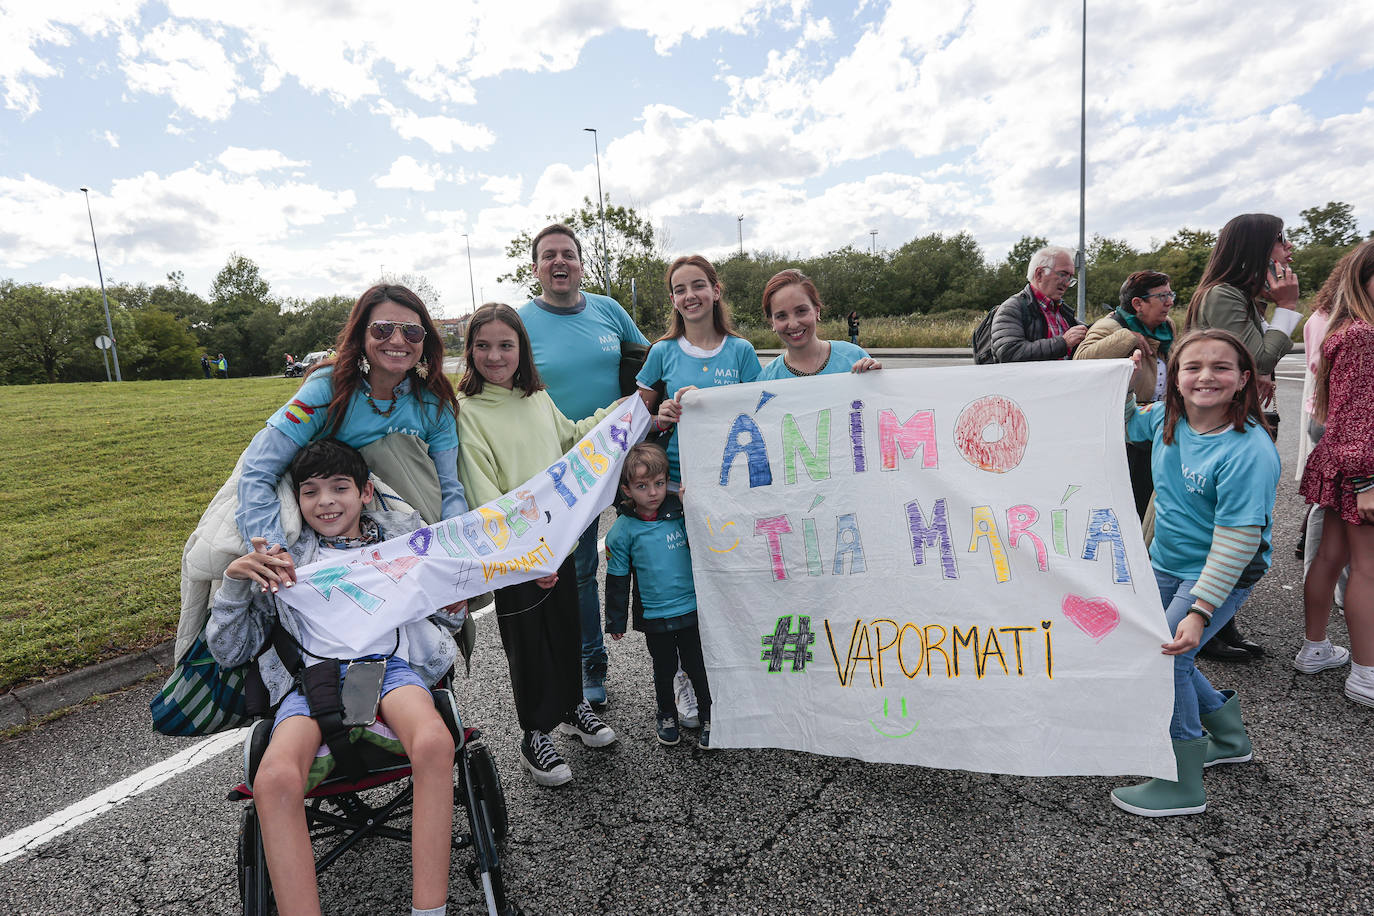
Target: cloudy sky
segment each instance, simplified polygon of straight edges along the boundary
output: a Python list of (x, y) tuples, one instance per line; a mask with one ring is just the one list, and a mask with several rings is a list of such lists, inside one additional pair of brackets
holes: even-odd
[[(723, 256), (736, 247), (740, 213), (746, 248), (810, 254), (850, 245), (896, 246), (918, 234), (969, 230), (995, 259), (1027, 232), (1072, 245), (1077, 239), (1080, 4), (1046, 2), (717, 0), (664, 4), (630, 0), (238, 0), (0, 0), (0, 278), (56, 284), (96, 282), (82, 186), (88, 186), (107, 279), (156, 283), (175, 269), (201, 294), (232, 251), (252, 257), (281, 295), (356, 294), (382, 271), (423, 273), (441, 294), (444, 315), (471, 309), (464, 232), (469, 236), (479, 298), (519, 298), (495, 279), (513, 266), (503, 253), (510, 238), (597, 194), (591, 127), (598, 128), (603, 185), (613, 201), (632, 204), (666, 231), (667, 252)], [(1264, 209), (1294, 222), (1301, 209), (1335, 199), (1351, 202), (1364, 233), (1374, 224), (1374, 4), (1323, 0), (1214, 4), (1183, 0), (1093, 0), (1088, 19), (1088, 230), (1146, 245), (1185, 225), (1214, 230), (1235, 213)]]

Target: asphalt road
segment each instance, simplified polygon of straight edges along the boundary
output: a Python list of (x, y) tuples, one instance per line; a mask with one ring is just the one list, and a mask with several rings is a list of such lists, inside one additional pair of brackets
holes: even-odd
[[(653, 736), (651, 674), (640, 637), (612, 644), (609, 721), (622, 737), (610, 750), (591, 750), (563, 740), (576, 779), (558, 790), (537, 788), (520, 771), (507, 672), (492, 618), (483, 618), (472, 676), (458, 684), (465, 717), (483, 727), (505, 780), (512, 825), (506, 847), (506, 878), (515, 900), (536, 913), (1266, 913), (1374, 913), (1374, 873), (1368, 841), (1374, 830), (1374, 712), (1341, 697), (1342, 672), (1300, 676), (1289, 664), (1301, 641), (1301, 568), (1291, 552), (1302, 511), (1291, 475), (1301, 366), (1290, 360), (1280, 374), (1281, 448), (1287, 468), (1276, 511), (1275, 563), (1242, 613), (1246, 629), (1270, 650), (1269, 657), (1245, 665), (1204, 664), (1216, 684), (1238, 689), (1255, 748), (1254, 762), (1208, 771), (1209, 810), (1202, 816), (1148, 820), (1121, 813), (1106, 798), (1120, 778), (1035, 779), (873, 764), (785, 751), (698, 751), (690, 736), (677, 748), (660, 748)], [(230, 750), (102, 813), (63, 836), (0, 864), (0, 914), (213, 914), (239, 912), (234, 867), (238, 806), (223, 795), (239, 777), (239, 754)], [(150, 682), (4, 743), (0, 763), (9, 804), (0, 809), (0, 834), (10, 834), (195, 743), (151, 734), (145, 705), (156, 686)], [(326, 913), (406, 913), (410, 867), (404, 846), (373, 844), (355, 852), (321, 880)], [(461, 854), (455, 857), (449, 913), (479, 913), (479, 895), (465, 881)], [(1332, 639), (1345, 643), (1344, 625), (1335, 618)]]

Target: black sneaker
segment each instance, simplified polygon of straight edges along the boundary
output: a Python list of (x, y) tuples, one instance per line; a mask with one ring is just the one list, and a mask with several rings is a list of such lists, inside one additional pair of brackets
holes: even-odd
[(669, 716), (657, 718), (657, 739), (660, 744), (667, 746), (676, 746), (680, 740), (680, 732), (678, 722), (676, 718)]
[(701, 750), (713, 750), (711, 743), (711, 724), (709, 720), (702, 720), (701, 729), (698, 739), (698, 745)]
[(537, 784), (545, 786), (555, 786), (564, 784), (572, 779), (570, 767), (557, 751), (548, 735), (540, 731), (535, 730), (526, 732), (521, 746), (522, 762)]
[(602, 747), (608, 745), (616, 740), (616, 734), (592, 710), (585, 698), (555, 729), (561, 734), (578, 737), (587, 747)]

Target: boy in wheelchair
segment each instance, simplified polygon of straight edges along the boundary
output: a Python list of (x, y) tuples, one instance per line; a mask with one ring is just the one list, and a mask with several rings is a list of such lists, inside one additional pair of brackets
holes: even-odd
[[(320, 913), (314, 858), (304, 805), (308, 777), (323, 737), (333, 744), (347, 729), (340, 729), (338, 693), (333, 694), (334, 717), (313, 718), (301, 685), (274, 648), (284, 638), (306, 664), (328, 663), (304, 684), (315, 696), (324, 673), (325, 694), (350, 670), (343, 704), (379, 711), (398, 737), (411, 763), (414, 798), (412, 828), (412, 916), (443, 916), (446, 908), (452, 830), (454, 739), (435, 707), (429, 688), (453, 666), (458, 651), (449, 631), (463, 624), (465, 601), (388, 634), (359, 659), (332, 634), (302, 618), (274, 597), (276, 590), (293, 585), (295, 567), (324, 559), (342, 560), (370, 545), (422, 527), (420, 515), (395, 512), (364, 513), (373, 495), (366, 462), (356, 450), (336, 440), (324, 439), (303, 447), (289, 466), (305, 526), (291, 550), (254, 542), (254, 551), (231, 562), (212, 606), (206, 641), (220, 665), (243, 665), (256, 658), (271, 704), (277, 707), (272, 737), (253, 780), (253, 793), (262, 828), (264, 851), (280, 914)], [(344, 708), (343, 717), (357, 718), (358, 710)]]

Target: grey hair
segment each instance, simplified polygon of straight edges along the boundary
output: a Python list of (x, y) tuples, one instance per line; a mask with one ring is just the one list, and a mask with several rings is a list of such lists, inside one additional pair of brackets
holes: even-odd
[(1041, 248), (1032, 255), (1027, 270), (1027, 282), (1034, 282), (1037, 269), (1050, 267), (1055, 259), (1061, 255), (1067, 256), (1072, 263), (1074, 259), (1074, 252), (1062, 246), (1049, 245)]

